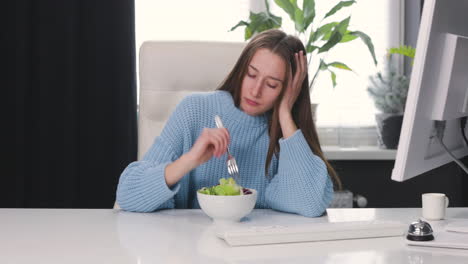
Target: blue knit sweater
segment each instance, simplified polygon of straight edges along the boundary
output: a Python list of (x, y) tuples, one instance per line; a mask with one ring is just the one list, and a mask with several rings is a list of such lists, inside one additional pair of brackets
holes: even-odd
[(250, 116), (236, 107), (230, 94), (224, 91), (216, 91), (211, 93), (191, 95), (181, 101), (167, 122), (160, 136), (156, 138), (153, 144), (142, 160), (131, 163), (123, 172), (120, 178), (117, 190), (117, 201), (121, 208), (129, 211), (148, 212), (166, 208), (200, 208), (195, 194), (199, 188), (216, 185), (221, 177), (229, 177), (226, 166), (226, 154), (220, 158), (213, 158), (185, 175), (177, 184), (169, 188), (165, 182), (164, 172), (167, 165), (189, 151), (203, 129), (207, 127), (215, 127), (214, 116), (219, 115), (230, 134), (230, 152), (236, 159), (240, 173), (239, 185), (255, 189), (259, 192), (255, 208), (270, 208), (285, 212), (295, 213), (310, 217), (322, 215), (332, 199), (333, 193), (332, 183), (328, 175), (326, 166), (322, 160), (311, 151), (301, 131), (297, 130), (293, 135), (286, 139), (279, 139), (280, 148), (279, 159), (274, 156), (269, 171), (270, 178), (266, 177), (264, 171), (269, 140), (266, 114), (259, 116)]

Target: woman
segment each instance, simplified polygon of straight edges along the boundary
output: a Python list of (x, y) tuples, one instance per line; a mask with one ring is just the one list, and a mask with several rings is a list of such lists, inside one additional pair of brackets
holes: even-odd
[[(121, 175), (117, 191), (117, 202), (123, 210), (146, 212), (167, 208), (199, 208), (195, 192), (203, 187), (216, 185), (221, 177), (229, 177), (226, 166), (226, 151), (228, 145), (239, 166), (240, 176), (238, 183), (244, 187), (256, 189), (258, 193), (256, 208), (268, 208), (312, 217), (322, 215), (333, 196), (332, 178), (339, 185), (339, 181), (333, 169), (325, 159), (321, 150), (312, 117), (310, 105), (306, 56), (304, 47), (300, 40), (279, 30), (270, 30), (261, 33), (254, 37), (245, 48), (233, 69), (218, 89), (211, 93), (188, 96), (177, 106), (162, 132), (141, 161), (131, 163)], [(220, 115), (225, 128), (215, 128), (214, 115)]]

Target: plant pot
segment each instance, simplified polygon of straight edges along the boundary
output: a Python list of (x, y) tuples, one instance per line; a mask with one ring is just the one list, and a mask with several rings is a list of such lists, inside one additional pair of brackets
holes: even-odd
[(398, 145), (401, 129), (403, 118), (403, 114), (391, 114), (383, 113), (381, 114), (376, 114), (377, 128), (378, 137), (380, 146), (382, 146), (388, 149), (397, 149)]

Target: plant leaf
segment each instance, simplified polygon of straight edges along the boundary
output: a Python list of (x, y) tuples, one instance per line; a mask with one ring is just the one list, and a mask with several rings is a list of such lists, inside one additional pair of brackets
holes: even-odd
[(414, 59), (415, 55), (416, 49), (409, 45), (408, 46), (404, 45), (401, 45), (401, 46), (394, 48), (392, 48), (388, 49), (388, 53), (391, 54), (399, 54)]
[(354, 1), (342, 1), (336, 5), (325, 15), (324, 19), (334, 14), (342, 8), (345, 7), (350, 6), (355, 3), (357, 2), (353, 0)]
[(351, 18), (350, 16), (340, 22), (339, 24), (335, 26), (335, 30), (340, 32), (343, 35), (345, 35), (347, 31), (347, 29), (349, 25), (350, 19)]
[(309, 53), (311, 53), (315, 50), (319, 48), (318, 46), (310, 45), (309, 44), (306, 48), (306, 52)]
[(374, 49), (374, 46), (370, 37), (366, 34), (360, 31), (355, 31), (348, 33), (350, 34), (359, 37), (366, 45), (368, 47), (369, 51), (371, 54), (375, 65), (377, 65), (377, 62)]
[(303, 0), (303, 4), (304, 22), (304, 29), (307, 29), (314, 19), (316, 14), (315, 13), (315, 0)]
[(270, 29), (274, 28), (278, 28), (280, 27), (282, 22), (282, 18), (267, 12), (263, 12), (257, 13), (250, 12), (250, 23), (244, 23), (246, 24), (245, 35), (245, 40), (247, 40), (251, 38), (254, 34), (260, 32)]
[(304, 15), (302, 10), (298, 9), (296, 9), (295, 12), (295, 18), (294, 23), (295, 21), (295, 27), (296, 31), (300, 32), (300, 33), (304, 32), (305, 28), (304, 27)]
[(337, 83), (336, 82), (336, 74), (332, 71), (331, 70), (329, 71), (331, 74), (331, 78), (333, 86), (333, 88), (335, 88)]
[(329, 50), (336, 45), (336, 44), (340, 42), (347, 30), (348, 24), (349, 26), (350, 17), (348, 17), (335, 26), (335, 28), (329, 40), (319, 49), (319, 53), (325, 52)]
[(295, 10), (298, 9), (296, 1), (291, 2), (290, 0), (275, 0), (275, 3), (285, 11), (290, 17), (292, 21), (295, 21)]
[(346, 64), (339, 62), (334, 62), (330, 63), (327, 65), (333, 67), (346, 70), (351, 71), (353, 70), (346, 65)]
[(328, 41), (321, 47), (319, 49), (318, 53), (320, 53), (325, 52), (329, 50), (333, 47), (338, 43), (339, 43), (343, 36), (338, 32), (334, 32)]
[(349, 34), (351, 31), (348, 30), (340, 42), (341, 43), (343, 43), (351, 41), (357, 38), (357, 36)]
[(242, 20), (237, 23), (239, 24), (237, 24), (230, 29), (229, 31), (232, 31), (236, 29), (237, 27), (242, 26), (249, 26), (249, 23), (245, 21)]
[(323, 60), (322, 58), (320, 61), (319, 69), (322, 70), (327, 70), (328, 68), (328, 66)]
[[(329, 40), (333, 31), (329, 31), (328, 33), (324, 34), (323, 38), (321, 39), (325, 40)], [(342, 33), (343, 37), (344, 39), (345, 37), (346, 35), (350, 35), (348, 33), (352, 31), (346, 30), (342, 31), (344, 32), (339, 32)], [(335, 22), (334, 21), (335, 25), (335, 26), (339, 23)], [(343, 38), (342, 41), (339, 42), (345, 42), (347, 41), (343, 41)], [(354, 36), (353, 36), (351, 37), (358, 38)]]
[(252, 29), (251, 31), (250, 27), (246, 27), (245, 30), (244, 35), (244, 39), (247, 40), (251, 38), (253, 34)]
[(281, 27), (282, 22), (282, 18), (274, 15), (270, 11), (268, 0), (265, 0), (266, 10), (265, 12), (256, 13), (250, 12), (249, 18), (250, 22), (242, 21), (238, 22), (238, 24), (231, 28), (230, 32), (234, 30), (240, 26), (246, 26), (244, 36), (245, 40), (249, 39), (256, 33), (264, 31), (270, 29), (277, 28)]
[(332, 22), (327, 24), (326, 24), (317, 29), (317, 31), (315, 32), (311, 32), (309, 39), (309, 42), (312, 43), (320, 39), (320, 37), (321, 37), (332, 32), (332, 30), (337, 24), (338, 26), (338, 22)]

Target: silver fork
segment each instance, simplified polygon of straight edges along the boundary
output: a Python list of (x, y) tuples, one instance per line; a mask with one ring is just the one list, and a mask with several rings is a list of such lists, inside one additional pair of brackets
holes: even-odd
[[(228, 154), (227, 161), (227, 166), (229, 175), (232, 177), (237, 181), (239, 178), (239, 170), (235, 159), (230, 153), (229, 146), (227, 146), (227, 156)], [(223, 124), (220, 117), (217, 115), (215, 115), (215, 121), (217, 128), (224, 128)]]

